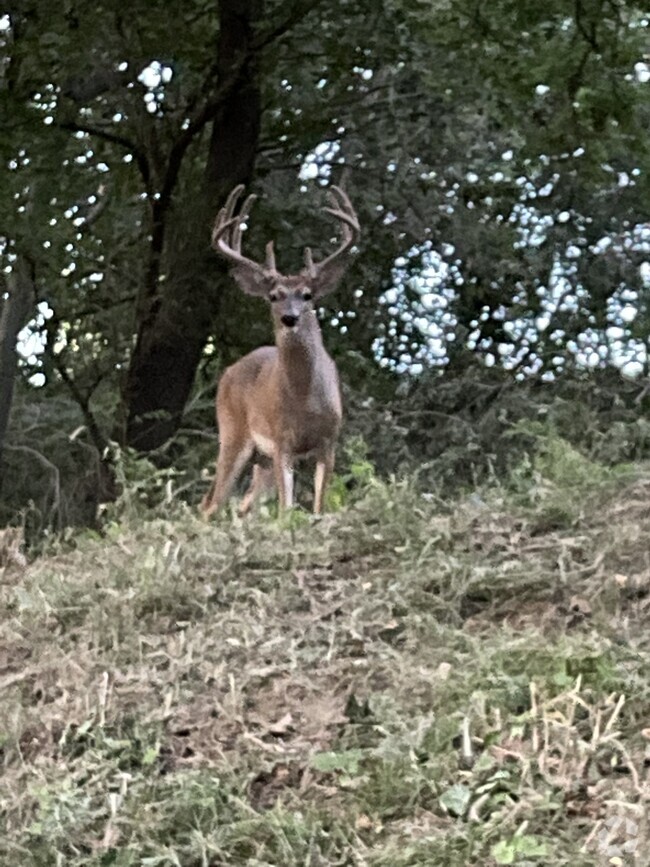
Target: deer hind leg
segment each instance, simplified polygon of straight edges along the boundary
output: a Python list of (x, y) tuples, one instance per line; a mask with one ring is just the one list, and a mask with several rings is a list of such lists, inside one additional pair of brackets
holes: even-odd
[(333, 471), (335, 456), (334, 448), (330, 447), (323, 454), (318, 457), (316, 465), (314, 481), (314, 499), (313, 508), (314, 514), (321, 514), (323, 510), (325, 493), (329, 479)]
[(243, 498), (238, 509), (238, 513), (241, 517), (248, 513), (256, 501), (262, 494), (270, 492), (275, 488), (274, 472), (272, 466), (263, 466), (259, 464), (254, 464), (252, 479), (250, 485)]
[(204, 518), (208, 518), (226, 502), (236, 481), (253, 452), (253, 442), (245, 440), (226, 440), (221, 444), (217, 460), (215, 478), (210, 490), (203, 499), (200, 509)]

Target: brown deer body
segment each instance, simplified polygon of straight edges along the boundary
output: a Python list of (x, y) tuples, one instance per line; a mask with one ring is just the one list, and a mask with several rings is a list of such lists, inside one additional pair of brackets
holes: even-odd
[(254, 464), (251, 484), (239, 508), (240, 515), (247, 512), (262, 492), (277, 487), (281, 509), (293, 506), (293, 468), (296, 460), (313, 456), (316, 461), (314, 484), (314, 513), (322, 512), (326, 486), (334, 464), (334, 454), (342, 417), (341, 401), (337, 368), (325, 349), (313, 302), (335, 289), (345, 267), (344, 258), (359, 236), (358, 221), (347, 196), (337, 187), (332, 188), (333, 207), (325, 209), (340, 220), (343, 227), (343, 239), (338, 249), (321, 263), (314, 263), (309, 248), (305, 252), (306, 266), (298, 276), (284, 276), (276, 270), (272, 242), (267, 245), (266, 265), (262, 266), (241, 255), (241, 224), (248, 216), (254, 197), (248, 197), (237, 216), (233, 216), (242, 188), (238, 187), (232, 192), (217, 219), (213, 233), (213, 245), (220, 254), (234, 263), (233, 276), (243, 291), (266, 298), (270, 303), (275, 335), (275, 346), (265, 346), (253, 351), (225, 370), (219, 385), (216, 404), (220, 443), (215, 479), (200, 508), (207, 518), (226, 502), (237, 479), (255, 452), (263, 458)]

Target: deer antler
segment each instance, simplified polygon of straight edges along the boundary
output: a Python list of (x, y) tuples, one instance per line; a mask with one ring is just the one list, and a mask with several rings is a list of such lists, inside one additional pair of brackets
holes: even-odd
[(327, 196), (332, 206), (323, 208), (324, 211), (336, 217), (342, 224), (342, 240), (338, 248), (324, 260), (318, 263), (314, 263), (311, 250), (308, 246), (304, 251), (306, 269), (310, 277), (315, 280), (322, 275), (333, 263), (350, 250), (360, 237), (360, 227), (356, 213), (348, 197), (340, 187), (332, 186)]
[(212, 246), (220, 255), (239, 266), (243, 266), (253, 274), (266, 280), (277, 273), (272, 240), (266, 245), (266, 262), (264, 266), (257, 262), (244, 256), (241, 252), (242, 223), (248, 219), (251, 208), (257, 197), (252, 194), (246, 198), (237, 215), (234, 213), (241, 195), (244, 189), (244, 185), (238, 185), (231, 191), (225, 204), (218, 214), (212, 231)]

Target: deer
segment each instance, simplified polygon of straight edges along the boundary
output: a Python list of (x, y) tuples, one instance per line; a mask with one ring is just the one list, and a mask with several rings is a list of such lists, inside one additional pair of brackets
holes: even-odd
[(273, 240), (267, 243), (264, 265), (241, 254), (242, 231), (257, 196), (249, 195), (237, 210), (245, 186), (239, 185), (232, 190), (216, 219), (212, 233), (212, 248), (231, 265), (231, 275), (243, 293), (265, 299), (270, 307), (276, 345), (259, 347), (226, 368), (219, 381), (216, 399), (216, 418), (220, 439), (214, 479), (199, 508), (206, 520), (226, 503), (237, 480), (254, 455), (252, 478), (237, 511), (243, 517), (261, 495), (277, 489), (280, 512), (294, 507), (294, 467), (297, 460), (315, 457), (313, 511), (316, 516), (323, 512), (326, 488), (334, 467), (335, 451), (342, 420), (342, 403), (337, 366), (325, 348), (316, 310), (317, 301), (335, 290), (348, 265), (349, 255), (360, 236), (359, 220), (347, 195), (337, 185), (329, 189), (329, 206), (322, 209), (337, 219), (342, 231), (337, 248), (320, 262), (316, 262), (309, 247), (304, 250), (304, 267), (298, 274), (286, 276), (277, 270)]

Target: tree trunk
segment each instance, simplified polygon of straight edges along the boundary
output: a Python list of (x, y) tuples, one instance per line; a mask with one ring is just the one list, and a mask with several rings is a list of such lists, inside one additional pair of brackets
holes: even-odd
[(0, 491), (2, 487), (3, 471), (2, 456), (12, 403), (15, 382), (18, 366), (18, 356), (16, 350), (17, 337), (33, 312), (35, 297), (34, 283), (31, 265), (22, 257), (18, 257), (13, 270), (6, 279), (5, 298), (0, 295)]
[[(259, 74), (252, 44), (255, 25), (261, 20), (263, 0), (219, 0), (220, 27), (217, 48), (217, 79), (220, 84), (241, 64), (237, 81), (224, 98), (213, 121), (204, 181), (191, 210), (176, 215), (175, 237), (161, 221), (154, 236), (162, 248), (152, 253), (166, 261), (164, 282), (158, 279), (145, 303), (138, 311), (137, 338), (127, 377), (124, 399), (125, 430), (121, 434), (121, 440), (141, 451), (150, 451), (160, 446), (177, 430), (207, 338), (218, 314), (219, 284), (223, 282), (225, 272), (209, 247), (210, 225), (226, 195), (237, 184), (251, 182), (259, 137), (261, 106)], [(173, 205), (160, 218), (168, 222)]]

